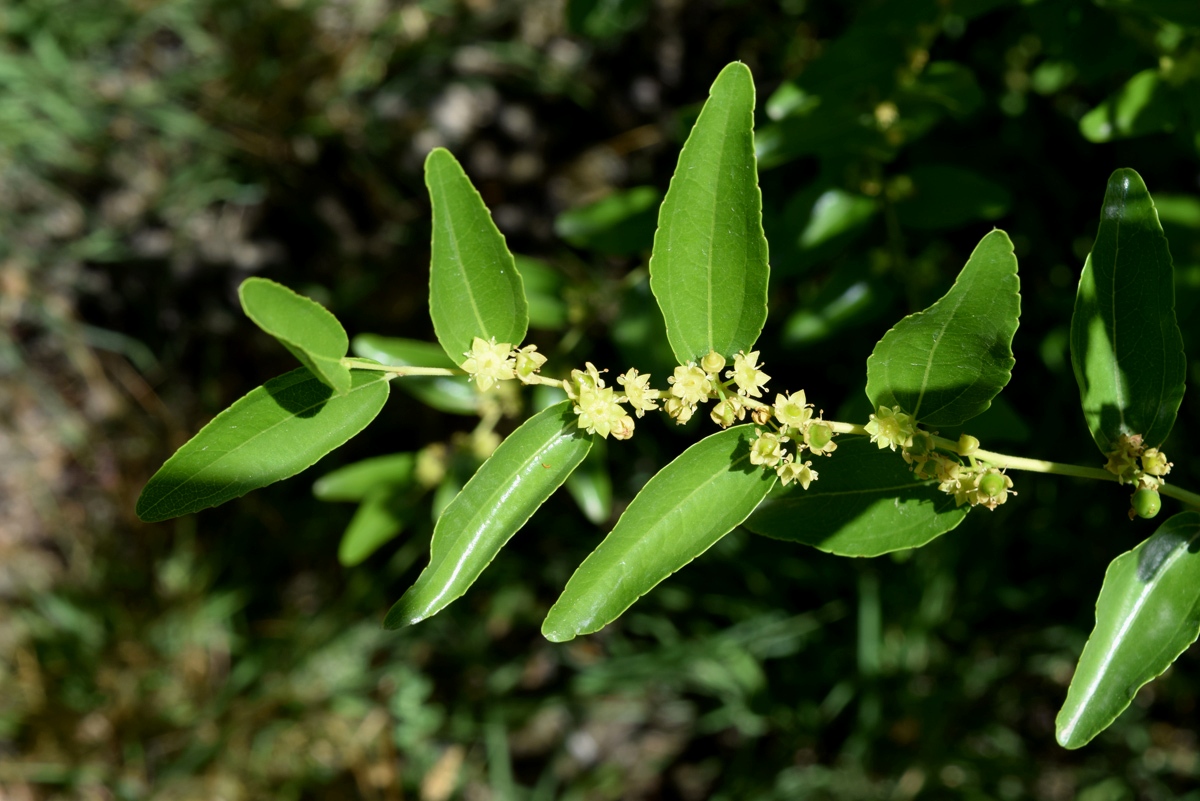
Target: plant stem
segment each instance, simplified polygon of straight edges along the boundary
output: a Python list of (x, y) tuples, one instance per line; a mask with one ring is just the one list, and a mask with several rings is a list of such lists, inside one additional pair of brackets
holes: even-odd
[(398, 376), (455, 376), (466, 375), (465, 371), (459, 369), (411, 366), (395, 366), (378, 364), (353, 358), (346, 358), (342, 360), (343, 365), (352, 369), (367, 370), (389, 373)]
[[(1118, 480), (1115, 475), (1103, 469), (1008, 455), (977, 449), (969, 455), (997, 467), (1070, 476), (1089, 479), (1114, 482)], [(932, 440), (937, 447), (961, 455), (957, 442), (933, 435)]]

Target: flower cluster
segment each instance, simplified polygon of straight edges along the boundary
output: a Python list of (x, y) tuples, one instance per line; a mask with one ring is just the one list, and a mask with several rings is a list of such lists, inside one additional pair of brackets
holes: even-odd
[(574, 404), (573, 409), (578, 418), (578, 425), (590, 434), (597, 434), (606, 439), (610, 434), (617, 439), (628, 439), (633, 435), (634, 421), (620, 404), (627, 402), (627, 396), (617, 396), (613, 388), (607, 387), (598, 370), (591, 362), (587, 362), (585, 371), (573, 370), (569, 379), (563, 382), (564, 389)]
[(1013, 481), (999, 469), (992, 467), (963, 465), (939, 454), (935, 457), (936, 475), (939, 481), (939, 490), (955, 497), (956, 506), (967, 504), (974, 506), (980, 505), (992, 510), (1005, 502), (1009, 494), (1017, 494), (1012, 490)]
[(536, 375), (547, 360), (546, 356), (537, 352), (535, 345), (529, 345), (518, 350), (513, 349), (511, 343), (497, 343), (494, 336), (487, 341), (479, 337), (474, 337), (471, 350), (463, 353), (467, 358), (462, 364), (462, 368), (476, 384), (480, 392), (486, 392), (499, 382), (516, 378), (525, 383), (536, 383)]
[(1169, 473), (1173, 465), (1159, 448), (1146, 448), (1141, 434), (1121, 435), (1115, 449), (1110, 453), (1105, 469), (1117, 476), (1120, 483), (1135, 485), (1139, 488), (1152, 489), (1156, 490), (1165, 482), (1163, 477)]
[(870, 441), (877, 444), (880, 449), (889, 448), (894, 452), (898, 446), (906, 449), (913, 447), (913, 438), (916, 432), (915, 421), (912, 416), (902, 411), (900, 406), (887, 407), (881, 406), (871, 415), (865, 429), (870, 435)]
[[(818, 477), (818, 472), (812, 469), (813, 462), (801, 458), (806, 451), (815, 456), (829, 456), (836, 448), (833, 427), (818, 416), (814, 418), (813, 405), (808, 403), (804, 390), (795, 393), (777, 394), (773, 406), (760, 405), (755, 411), (755, 422), (765, 426), (770, 425), (774, 430), (761, 430), (751, 446), (751, 463), (775, 469), (783, 485), (796, 481), (806, 490)], [(761, 384), (746, 375), (746, 392), (756, 391)], [(755, 370), (756, 354), (749, 354), (744, 364)]]

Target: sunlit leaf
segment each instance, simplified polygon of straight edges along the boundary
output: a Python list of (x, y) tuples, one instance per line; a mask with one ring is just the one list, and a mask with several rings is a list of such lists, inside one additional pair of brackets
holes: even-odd
[(832, 457), (811, 459), (820, 477), (805, 490), (796, 485), (775, 489), (744, 523), (747, 529), (772, 538), (803, 543), (837, 555), (872, 557), (894, 551), (922, 546), (955, 527), (966, 517), (969, 506), (956, 507), (954, 497), (938, 491), (936, 480), (917, 480), (898, 454), (879, 448), (864, 437), (841, 437)]
[(137, 501), (136, 514), (144, 521), (155, 522), (199, 511), (241, 496), (250, 491), (297, 474), (361, 431), (380, 411), (388, 395), (388, 382), (383, 373), (353, 370), (351, 389), (344, 395), (336, 395), (307, 369), (301, 368), (271, 380), (244, 396), (216, 417), (178, 451), (152, 476)]
[(515, 266), (514, 259), (482, 199), (453, 155), (445, 149), (438, 148), (431, 151), (425, 162), (425, 178), (432, 205), (432, 231), (430, 285), (430, 310), (437, 338), (453, 362), (460, 366), (475, 337), (518, 345), (524, 340), (528, 323), (527, 304), (521, 278)]
[(558, 642), (600, 630), (667, 577), (703, 553), (745, 519), (776, 482), (774, 471), (750, 464), (749, 444), (756, 434), (754, 426), (742, 425), (714, 434), (693, 445), (649, 480), (629, 506), (608, 536), (578, 568), (544, 622), (541, 632), (550, 640)]
[(1172, 428), (1185, 390), (1186, 368), (1182, 336), (1175, 318), (1174, 277), (1170, 253), (1152, 199), (1139, 175), (1131, 169), (1119, 169), (1109, 179), (1096, 240), (1084, 266), (1077, 293), (1070, 335), (1072, 364), (1081, 393), (1084, 416), (1097, 446), (1106, 454), (1112, 451), (1121, 435), (1142, 434), (1145, 446), (1160, 446)]
[(1129, 704), (1139, 688), (1165, 671), (1200, 635), (1200, 513), (1186, 512), (1168, 519), (1150, 538), (1110, 563), (1096, 606), (1096, 625), (1081, 656), (1064, 705), (1056, 720), (1057, 740), (1066, 748), (1080, 748), (1111, 724)]
[(1011, 348), (1020, 312), (1019, 283), (1012, 243), (1003, 231), (993, 230), (980, 241), (949, 292), (926, 310), (905, 317), (882, 338), (867, 361), (867, 394), (874, 406), (899, 406), (926, 425), (958, 425), (984, 411), (1009, 380), (1014, 361)]
[(766, 296), (769, 271), (753, 142), (754, 83), (748, 67), (736, 61), (722, 70), (683, 149), (660, 212), (650, 265), (651, 287), (665, 320), (667, 335), (678, 362), (697, 361), (712, 350), (729, 357), (738, 350), (751, 350), (766, 320)]
[(351, 384), (350, 369), (340, 362), (347, 352), (348, 336), (339, 321), (324, 307), (282, 285), (264, 278), (254, 277), (244, 280), (239, 288), (239, 296), (243, 310), (254, 323), (281, 343), (319, 379), (340, 394), (347, 392)]
[(445, 509), (438, 520), (432, 537), (430, 562), (414, 584), (390, 610), (384, 624), (390, 628), (413, 624), (434, 614), (462, 595), (470, 587), (499, 551), (576, 468), (591, 448), (593, 438), (578, 430), (570, 401), (561, 402), (533, 416), (507, 437)]

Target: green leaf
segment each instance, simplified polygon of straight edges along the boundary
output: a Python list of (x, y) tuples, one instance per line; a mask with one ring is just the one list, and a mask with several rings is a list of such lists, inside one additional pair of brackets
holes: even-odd
[(361, 431), (380, 411), (388, 395), (388, 377), (375, 371), (353, 371), (351, 389), (344, 395), (336, 395), (307, 369), (300, 368), (257, 387), (218, 415), (178, 451), (153, 476), (142, 491), (135, 510), (140, 520), (157, 522), (215, 506), (302, 471)]
[(652, 247), (655, 228), (656, 210), (662, 197), (660, 190), (652, 186), (639, 186), (623, 191), (615, 192), (597, 201), (562, 213), (555, 220), (556, 234), (574, 246), (612, 255), (632, 255)]
[(380, 487), (371, 492), (360, 505), (344, 533), (339, 545), (338, 554), (339, 563), (347, 568), (360, 564), (379, 548), (402, 532), (409, 509), (402, 494), (392, 487)]
[[(388, 366), (404, 366), (456, 368), (456, 364), (449, 359), (441, 347), (428, 342), (369, 334), (355, 336), (351, 343), (351, 349), (358, 356), (371, 359)], [(480, 394), (466, 376), (403, 376), (396, 380), (401, 389), (431, 408), (451, 414), (477, 415)]]
[(1011, 348), (1020, 312), (1019, 281), (1012, 243), (1003, 231), (993, 230), (980, 241), (949, 292), (927, 309), (904, 318), (882, 338), (867, 361), (868, 383), (865, 391), (875, 407), (898, 405), (924, 424), (935, 426), (958, 425), (988, 409), (991, 401), (1009, 381), (1014, 360)]
[(342, 364), (341, 359), (347, 354), (348, 338), (342, 326), (332, 313), (316, 302), (282, 285), (264, 278), (254, 277), (244, 280), (239, 288), (239, 296), (243, 310), (254, 323), (281, 343), (320, 380), (340, 394), (348, 392), (351, 385), (350, 369)]
[(840, 437), (836, 452), (829, 458), (813, 459), (813, 468), (820, 475), (807, 491), (796, 485), (776, 489), (744, 523), (750, 531), (777, 539), (803, 543), (840, 556), (872, 557), (899, 550), (920, 547), (957, 526), (967, 516), (968, 506), (956, 507), (954, 497), (938, 491), (936, 481), (916, 479), (898, 454), (880, 449), (864, 437)]
[(1176, 321), (1173, 271), (1170, 253), (1152, 200), (1140, 176), (1131, 169), (1119, 169), (1109, 179), (1096, 240), (1084, 266), (1077, 293), (1070, 335), (1072, 365), (1081, 391), (1083, 412), (1096, 444), (1104, 455), (1113, 451), (1121, 434), (1142, 434), (1146, 446), (1159, 447), (1172, 429), (1185, 389), (1186, 369), (1182, 336)]
[(618, 617), (640, 597), (708, 549), (747, 517), (777, 481), (774, 471), (750, 464), (749, 445), (756, 435), (754, 426), (742, 425), (714, 434), (696, 443), (649, 480), (623, 514), (612, 531), (576, 571), (545, 620), (541, 631), (549, 640), (559, 642), (597, 631)]
[(754, 84), (748, 67), (736, 61), (722, 70), (683, 149), (660, 212), (650, 265), (651, 287), (665, 319), (668, 338), (678, 362), (697, 361), (712, 350), (729, 357), (741, 349), (750, 352), (767, 318), (766, 299), (769, 273), (767, 243), (763, 230), (753, 137)]
[(398, 453), (363, 460), (344, 466), (324, 475), (313, 484), (313, 493), (316, 498), (325, 501), (361, 502), (378, 489), (404, 487), (412, 482), (415, 457), (413, 453)]
[(445, 509), (436, 524), (432, 540), (430, 562), (414, 584), (390, 610), (384, 622), (387, 628), (396, 628), (428, 618), (462, 595), (474, 582), (499, 551), (576, 468), (592, 447), (592, 438), (578, 430), (571, 402), (563, 401), (533, 416), (507, 437)]
[(1091, 142), (1108, 142), (1116, 139), (1129, 138), (1171, 130), (1177, 125), (1179, 104), (1169, 84), (1161, 79), (1157, 69), (1149, 69), (1136, 74), (1118, 91), (1082, 117), (1079, 123), (1080, 133)]
[(430, 310), (437, 338), (454, 364), (460, 366), (475, 337), (518, 345), (524, 340), (528, 323), (527, 303), (521, 278), (504, 238), (495, 225), (482, 199), (453, 155), (445, 149), (437, 148), (430, 152), (425, 163), (425, 177), (432, 204), (432, 230), (430, 288)]
[(1096, 625), (1082, 654), (1063, 707), (1056, 720), (1057, 740), (1063, 747), (1074, 749), (1084, 745), (1115, 721), (1142, 686), (1165, 671), (1200, 635), (1200, 513), (1186, 512), (1168, 519), (1150, 538), (1110, 563), (1096, 606)]

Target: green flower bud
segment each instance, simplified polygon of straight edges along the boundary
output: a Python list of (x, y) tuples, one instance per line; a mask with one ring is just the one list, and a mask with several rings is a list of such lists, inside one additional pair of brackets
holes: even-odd
[(1161, 499), (1158, 492), (1152, 489), (1143, 488), (1134, 493), (1131, 500), (1132, 514), (1145, 519), (1154, 518), (1159, 512), (1161, 508)]
[(960, 455), (967, 456), (972, 454), (979, 450), (980, 444), (978, 439), (964, 433), (959, 438), (957, 447)]

